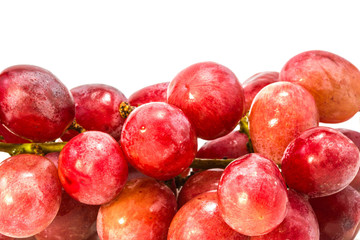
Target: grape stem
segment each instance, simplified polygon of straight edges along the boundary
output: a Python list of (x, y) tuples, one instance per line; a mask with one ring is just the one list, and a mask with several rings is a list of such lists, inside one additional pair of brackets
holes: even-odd
[(12, 156), (20, 154), (24, 154), (26, 153), (30, 154), (45, 155), (46, 153), (55, 152), (60, 152), (64, 146), (65, 146), (66, 142), (59, 142), (39, 143), (26, 143), (20, 144), (6, 143), (0, 142), (0, 151), (5, 152), (11, 155)]

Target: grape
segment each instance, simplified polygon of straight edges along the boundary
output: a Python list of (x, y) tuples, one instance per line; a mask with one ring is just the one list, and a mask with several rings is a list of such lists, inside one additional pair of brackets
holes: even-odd
[(3, 138), (0, 142), (9, 143), (28, 143), (29, 141), (16, 135), (10, 131), (2, 124), (0, 124), (0, 136), (4, 137)]
[(184, 185), (181, 189), (178, 196), (178, 206), (179, 208), (183, 206), (184, 204), (198, 195), (205, 192), (212, 190), (217, 190), (219, 181), (224, 170), (220, 169), (209, 169), (204, 171), (196, 173), (187, 180)]
[(38, 142), (52, 141), (60, 137), (71, 124), (75, 115), (75, 108), (73, 98), (68, 90), (53, 74), (46, 70), (39, 67), (28, 65), (18, 65), (5, 69), (0, 75), (0, 118), (2, 123), (10, 130), (18, 136)]
[(167, 90), (169, 83), (170, 82), (163, 82), (165, 83), (160, 83), (145, 87), (135, 92), (130, 96), (128, 101), (131, 106), (135, 106), (136, 107), (142, 105), (146, 103), (155, 102), (167, 102)]
[(124, 188), (115, 200), (107, 204), (101, 206), (97, 220), (97, 230), (101, 240), (161, 240), (166, 238), (171, 221), (176, 212), (176, 198), (172, 191), (165, 185), (150, 178), (141, 178), (128, 181)]
[[(360, 149), (360, 134), (359, 132), (348, 129), (347, 129), (341, 128), (343, 129), (336, 129), (339, 131), (349, 138), (349, 139), (353, 141), (356, 146)], [(358, 171), (358, 172), (354, 179), (350, 184), (353, 188), (360, 192), (360, 171)]]
[(355, 66), (345, 59), (330, 52), (314, 50), (301, 53), (295, 56), (288, 61), (280, 72), (280, 80), (292, 82), (300, 85), (305, 88), (314, 96), (319, 112), (321, 122), (330, 123), (337, 123), (345, 121), (351, 118), (360, 108), (360, 72)]
[(245, 235), (252, 236), (262, 235), (271, 231), (275, 228), (284, 220), (286, 213), (286, 209), (288, 201), (285, 183), (278, 168), (273, 161), (265, 158), (258, 154), (252, 153), (239, 158), (235, 160), (227, 166), (220, 180), (218, 188), (218, 195), (220, 211), (222, 216), (227, 224), (236, 231)]
[(244, 155), (249, 153), (247, 146), (249, 140), (246, 134), (242, 133), (238, 131), (232, 131), (232, 132), (222, 137), (206, 142), (198, 151), (196, 155), (197, 158), (214, 158), (220, 159), (237, 158)]
[[(92, 130), (101, 131), (109, 134), (118, 141), (120, 138), (122, 127), (125, 121), (121, 116), (119, 112), (119, 107), (121, 102), (126, 102), (127, 98), (120, 91), (113, 87), (102, 84), (87, 84), (76, 87), (71, 90), (76, 106), (76, 110), (75, 117), (78, 124), (87, 130)], [(64, 137), (62, 139), (67, 141), (79, 133), (71, 130), (71, 133)]]
[(285, 152), (282, 161), (282, 172), (286, 182), (289, 187), (312, 197), (320, 197), (336, 193), (346, 187), (354, 178), (359, 170), (360, 162), (360, 155), (359, 150), (353, 142), (341, 133), (333, 129), (326, 127), (316, 127), (308, 130), (304, 132), (290, 143)]
[(105, 133), (97, 131), (88, 131), (78, 135), (69, 141), (62, 150), (59, 157), (59, 176), (62, 184), (65, 190), (70, 196), (83, 203), (93, 205), (100, 205), (108, 202), (115, 198), (125, 184), (128, 174), (127, 162), (126, 161), (119, 144), (109, 135)]
[(131, 165), (146, 175), (161, 180), (166, 180), (176, 176), (190, 166), (195, 156), (197, 148), (197, 141), (195, 132), (187, 118), (181, 110), (166, 103), (155, 102), (142, 105), (133, 111), (126, 120), (123, 129), (121, 139), (121, 145)]
[(314, 210), (316, 214), (319, 223), (320, 231), (320, 239), (329, 240), (350, 240), (355, 238), (360, 227), (360, 193), (358, 192), (350, 186), (348, 186), (343, 190), (335, 194), (329, 196), (317, 198), (310, 199), (310, 203)]
[(278, 81), (279, 77), (279, 73), (277, 72), (260, 72), (252, 76), (243, 82), (243, 86), (245, 99), (245, 112), (249, 111), (254, 98), (261, 89), (270, 84)]
[(203, 62), (192, 65), (181, 72), (170, 82), (167, 93), (168, 97), (168, 103), (172, 104), (182, 109), (193, 125), (198, 137), (203, 139), (210, 140), (223, 136), (231, 132), (236, 126), (243, 115), (244, 111), (244, 95), (242, 87), (235, 75), (226, 67), (216, 63), (210, 62)]
[(167, 240), (190, 240), (194, 239), (201, 240), (216, 239), (239, 240), (247, 240), (250, 238), (235, 231), (228, 226), (220, 216), (216, 191), (211, 191), (209, 192), (205, 192), (197, 196), (189, 201), (177, 212), (170, 225), (168, 236)]
[(286, 216), (284, 220), (279, 226), (269, 233), (264, 235), (250, 238), (252, 240), (283, 240), (287, 239), (294, 240), (319, 240), (319, 226), (314, 212), (310, 204), (306, 198), (302, 195), (292, 190), (288, 190), (288, 197), (289, 201), (288, 210)]
[(57, 215), (51, 224), (45, 229), (41, 232), (35, 235), (37, 240), (56, 240), (60, 239), (73, 240), (85, 240), (96, 232), (96, 228), (95, 227), (99, 206), (87, 205), (81, 203), (77, 201), (72, 198), (64, 191), (62, 193), (62, 199), (59, 211)]
[(261, 154), (279, 164), (281, 164), (281, 159), (285, 149), (289, 143), (301, 133), (307, 129), (318, 126), (318, 113), (314, 99), (308, 91), (301, 87), (295, 84), (284, 82), (273, 83), (265, 87), (258, 93), (253, 102), (249, 116), (249, 129), (254, 151)]
[(21, 154), (9, 158), (0, 163), (0, 233), (9, 236), (22, 238), (31, 236), (45, 229), (52, 221), (58, 212), (61, 200), (61, 186), (57, 174), (57, 170), (53, 163), (44, 157), (28, 154)]

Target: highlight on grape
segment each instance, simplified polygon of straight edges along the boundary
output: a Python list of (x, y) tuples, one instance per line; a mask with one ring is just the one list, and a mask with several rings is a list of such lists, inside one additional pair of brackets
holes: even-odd
[[(214, 62), (199, 62), (174, 73), (174, 79), (144, 87), (127, 97), (116, 87), (102, 84), (85, 84), (69, 90), (52, 72), (37, 66), (27, 65), (10, 66), (0, 73), (0, 150), (10, 155), (0, 163), (0, 240), (28, 239), (43, 240), (180, 240), (203, 239), (252, 240), (290, 240), (354, 239), (360, 228), (360, 133), (351, 129), (340, 128), (337, 124), (353, 118), (360, 109), (360, 71), (349, 61), (333, 53), (316, 50), (301, 53), (288, 60), (280, 71), (266, 71), (257, 73), (241, 82), (229, 68)], [(198, 139), (208, 140), (203, 146), (198, 146)]]

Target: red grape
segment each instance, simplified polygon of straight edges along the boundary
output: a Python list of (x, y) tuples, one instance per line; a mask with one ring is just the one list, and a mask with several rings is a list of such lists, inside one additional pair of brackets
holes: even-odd
[(358, 192), (350, 186), (348, 186), (343, 190), (335, 194), (329, 196), (317, 198), (310, 199), (310, 203), (315, 211), (319, 224), (320, 230), (320, 239), (325, 240), (351, 240), (355, 238), (360, 227), (360, 193)]
[(283, 222), (279, 226), (269, 233), (264, 235), (250, 238), (253, 240), (284, 240), (288, 239), (293, 240), (319, 240), (320, 233), (319, 232), (319, 225), (315, 214), (310, 204), (306, 198), (293, 190), (288, 190), (288, 197), (289, 201), (287, 214)]
[(245, 235), (252, 236), (262, 235), (271, 231), (279, 225), (285, 218), (288, 200), (287, 195), (287, 190), (284, 181), (278, 168), (273, 161), (265, 158), (258, 154), (252, 153), (239, 158), (235, 160), (227, 166), (220, 180), (218, 191), (219, 206), (221, 214), (227, 224), (236, 231)]
[(27, 140), (16, 135), (10, 131), (2, 124), (0, 124), (0, 136), (4, 137), (3, 138), (0, 142), (9, 143), (24, 143), (31, 142)]
[(96, 232), (96, 228), (95, 227), (99, 206), (87, 205), (81, 203), (71, 198), (64, 190), (62, 194), (62, 199), (59, 211), (57, 215), (51, 224), (45, 229), (41, 232), (35, 235), (37, 240), (56, 240), (60, 239), (73, 240), (85, 240)]
[(71, 94), (68, 90), (53, 74), (46, 70), (39, 67), (28, 65), (18, 65), (5, 69), (0, 75), (0, 118), (2, 123), (10, 130), (18, 136), (38, 142), (52, 141), (60, 137), (71, 124), (75, 115), (75, 106)]
[(204, 171), (196, 173), (187, 180), (184, 185), (181, 189), (178, 196), (178, 205), (179, 209), (181, 207), (187, 202), (198, 195), (205, 192), (212, 190), (217, 190), (220, 178), (221, 178), (223, 171), (222, 169), (209, 169)]
[(224, 221), (220, 215), (218, 207), (218, 203), (216, 191), (211, 191), (200, 194), (188, 202), (177, 212), (170, 225), (168, 236), (167, 240), (191, 240), (195, 239), (200, 240), (224, 239), (229, 240), (247, 240), (250, 238), (231, 229)]
[(245, 112), (249, 111), (254, 98), (261, 89), (270, 84), (278, 81), (279, 79), (279, 73), (277, 72), (261, 72), (252, 76), (243, 82), (243, 86), (245, 99)]
[(304, 132), (290, 143), (285, 152), (282, 161), (282, 172), (286, 182), (289, 187), (313, 197), (320, 197), (336, 193), (346, 187), (353, 180), (359, 169), (360, 163), (360, 155), (359, 150), (353, 142), (341, 133), (333, 129), (326, 127), (316, 127), (308, 130)]
[(187, 118), (181, 110), (167, 103), (155, 102), (142, 105), (133, 111), (126, 120), (123, 129), (121, 139), (121, 145), (131, 165), (146, 175), (161, 180), (166, 180), (176, 176), (190, 166), (195, 156), (197, 148), (197, 141), (195, 132)]
[(92, 130), (101, 131), (107, 133), (113, 137), (118, 141), (120, 138), (122, 127), (125, 121), (121, 116), (119, 112), (119, 107), (121, 102), (126, 102), (127, 98), (117, 88), (102, 84), (87, 84), (71, 89), (71, 92), (74, 98), (76, 109), (75, 116), (77, 123), (87, 130)]
[(168, 103), (172, 104), (182, 109), (193, 125), (198, 137), (208, 140), (214, 139), (225, 135), (231, 132), (236, 126), (243, 115), (244, 111), (244, 96), (243, 89), (233, 72), (224, 66), (211, 62), (202, 62), (190, 66), (178, 74), (170, 83), (168, 90)]
[(339, 56), (329, 52), (315, 50), (301, 53), (295, 56), (288, 61), (280, 72), (280, 80), (296, 83), (307, 89), (314, 97), (319, 111), (321, 122), (332, 123), (338, 123), (350, 119), (360, 108), (360, 72), (355, 66), (345, 59)]
[[(349, 138), (349, 139), (353, 141), (356, 146), (360, 149), (360, 132), (354, 131), (349, 129), (345, 129), (344, 128), (340, 129), (336, 129), (339, 131)], [(360, 170), (359, 170), (353, 181), (350, 184), (353, 188), (360, 192)]]
[(146, 103), (155, 102), (167, 102), (167, 90), (169, 83), (170, 82), (163, 82), (165, 83), (160, 83), (148, 86), (137, 91), (130, 96), (128, 101), (131, 106), (135, 106), (136, 107), (142, 105)]
[(301, 133), (307, 129), (318, 126), (318, 113), (314, 99), (309, 92), (300, 86), (290, 83), (282, 82), (273, 83), (265, 87), (258, 93), (253, 102), (249, 116), (249, 129), (254, 151), (261, 154), (279, 164), (281, 164), (281, 159), (284, 151), (288, 144)]
[(244, 155), (249, 153), (247, 146), (249, 140), (246, 134), (242, 133), (238, 131), (232, 131), (232, 132), (222, 137), (206, 142), (198, 151), (196, 155), (197, 158), (215, 158), (220, 159), (237, 158)]
[(47, 158), (35, 155), (27, 154), (21, 154), (9, 158), (0, 163), (0, 233), (9, 236), (22, 238), (31, 236), (45, 229), (52, 221), (58, 212), (61, 200), (61, 185), (58, 178), (56, 167)]
[(97, 221), (97, 230), (101, 240), (165, 240), (167, 236), (169, 226), (172, 219), (176, 212), (176, 198), (172, 191), (165, 185), (150, 178), (141, 178), (128, 181), (124, 188), (114, 201), (104, 205), (100, 208)]
[(120, 145), (109, 135), (105, 133), (97, 131), (88, 131), (78, 135), (69, 141), (62, 150), (59, 157), (59, 176), (62, 184), (67, 193), (74, 198), (83, 203), (93, 205), (100, 205), (108, 202), (116, 197), (125, 184), (128, 174), (127, 163), (121, 149)]

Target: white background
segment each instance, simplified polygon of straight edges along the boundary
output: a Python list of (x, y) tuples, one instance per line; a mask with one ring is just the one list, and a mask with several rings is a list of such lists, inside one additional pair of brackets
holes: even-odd
[[(193, 0), (189, 1), (153, 1), (9, 1), (0, 1), (0, 70), (15, 64), (31, 64), (40, 66), (51, 71), (71, 89), (76, 86), (89, 83), (102, 83), (114, 86), (128, 96), (138, 89), (148, 85), (171, 80), (183, 68), (200, 61), (214, 61), (229, 67), (241, 81), (260, 71), (279, 71), (288, 59), (304, 51), (318, 49), (333, 52), (347, 59), (359, 68), (360, 64), (360, 9), (356, 1), (200, 1)], [(358, 113), (354, 118), (341, 126), (360, 131), (360, 118)]]

